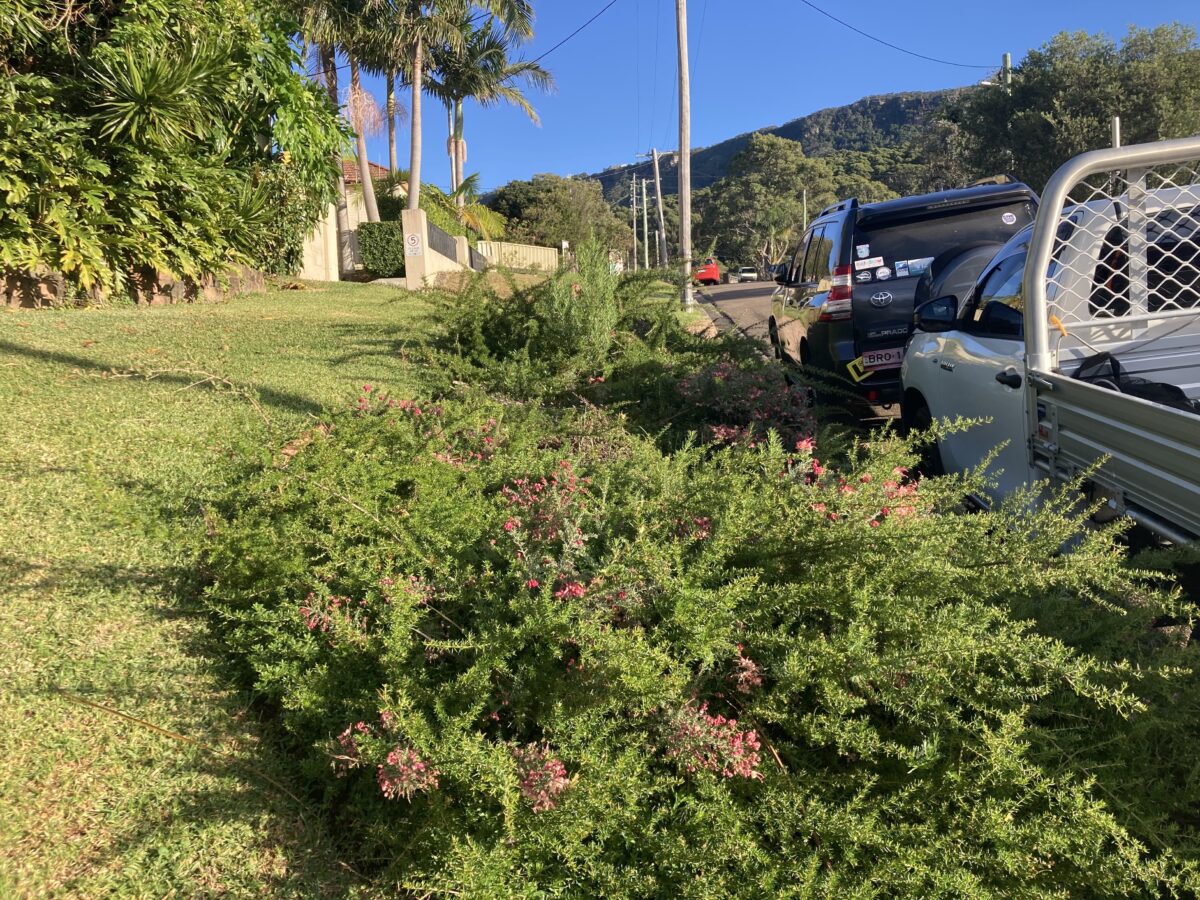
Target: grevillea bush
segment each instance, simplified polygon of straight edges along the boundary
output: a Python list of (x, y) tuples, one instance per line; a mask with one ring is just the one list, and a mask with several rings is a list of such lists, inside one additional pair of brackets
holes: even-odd
[[(202, 557), (207, 603), (227, 646), (278, 713), (305, 777), (346, 836), (347, 861), (397, 890), (476, 896), (1162, 896), (1193, 890), (1195, 684), (1175, 669), (1191, 652), (1156, 623), (1165, 602), (1124, 569), (1111, 532), (1079, 533), (1073, 513), (1012, 508), (960, 515), (961, 481), (917, 478), (909, 445), (886, 433), (836, 446), (822, 437), (696, 442), (668, 452), (619, 415), (586, 403), (570, 408), (493, 398), (474, 388), (436, 398), (395, 398), (366, 386), (356, 404), (307, 435), (296, 453), (243, 464), (226, 495), (209, 505)], [(698, 368), (692, 385), (725, 376)]]

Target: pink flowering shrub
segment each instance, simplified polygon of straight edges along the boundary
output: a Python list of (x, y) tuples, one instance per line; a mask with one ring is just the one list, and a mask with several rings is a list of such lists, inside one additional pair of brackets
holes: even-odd
[(570, 786), (567, 770), (562, 761), (554, 756), (548, 747), (531, 744), (524, 747), (515, 748), (512, 753), (515, 760), (520, 781), (519, 787), (522, 795), (530, 804), (535, 813), (555, 808), (558, 796)]
[(381, 794), (386, 798), (411, 800), (415, 794), (438, 789), (438, 771), (427, 764), (412, 747), (394, 747), (377, 767), (377, 779)]
[(722, 715), (709, 715), (706, 701), (697, 707), (686, 705), (668, 718), (666, 756), (678, 760), (687, 773), (706, 771), (717, 773), (726, 778), (762, 779), (763, 775), (758, 771), (760, 743), (754, 729), (740, 730), (737, 719), (728, 719)]
[(325, 805), (351, 866), (412, 895), (502, 896), (513, 890), (563, 896), (1150, 896), (1193, 896), (1194, 725), (1173, 718), (1196, 710), (1191, 651), (1149, 627), (1171, 607), (1120, 564), (1112, 531), (1085, 531), (1067, 500), (1034, 513), (1024, 504), (964, 516), (961, 497), (979, 481), (916, 476), (914, 448), (891, 433), (841, 435), (814, 431), (800, 408), (738, 364), (707, 357), (686, 364), (664, 352), (665, 365), (646, 375), (646, 407), (674, 403), (693, 434), (709, 401), (714, 425), (753, 429), (746, 439), (675, 443), (623, 400), (614, 411), (594, 405), (629, 386), (630, 370), (592, 371), (588, 399), (563, 405), (493, 398), (465, 387), (441, 398), (394, 398), (378, 384), (281, 465), (273, 453), (243, 464), (206, 511), (200, 559), (214, 629), (296, 752), (295, 780)]

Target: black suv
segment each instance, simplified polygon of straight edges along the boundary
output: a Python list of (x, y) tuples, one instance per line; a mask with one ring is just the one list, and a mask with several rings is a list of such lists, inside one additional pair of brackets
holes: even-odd
[(899, 370), (911, 331), (914, 306), (923, 300), (952, 294), (963, 297), (1000, 246), (1034, 219), (1038, 197), (1028, 186), (1016, 182), (976, 186), (862, 205), (852, 198), (825, 208), (807, 229), (786, 272), (779, 276), (768, 325), (772, 344), (778, 357), (851, 379), (868, 403), (886, 405), (900, 401)]

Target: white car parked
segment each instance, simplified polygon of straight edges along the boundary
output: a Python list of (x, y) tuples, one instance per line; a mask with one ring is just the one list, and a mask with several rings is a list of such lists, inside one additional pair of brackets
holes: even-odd
[(1001, 447), (988, 472), (996, 483), (985, 503), (1041, 479), (1068, 481), (1099, 466), (1086, 485), (1089, 494), (1169, 540), (1186, 541), (1200, 537), (1200, 137), (1087, 153), (1064, 165), (1047, 186), (1035, 224), (1019, 232), (997, 253), (967, 297), (938, 297), (916, 308), (915, 329), (901, 369), (903, 418), (915, 429), (959, 417), (991, 420), (940, 440), (933, 462), (954, 473), (976, 468), (994, 449)]
[(758, 282), (758, 272), (756, 268), (752, 267), (741, 267), (734, 269), (732, 268), (727, 271), (726, 278), (727, 283)]

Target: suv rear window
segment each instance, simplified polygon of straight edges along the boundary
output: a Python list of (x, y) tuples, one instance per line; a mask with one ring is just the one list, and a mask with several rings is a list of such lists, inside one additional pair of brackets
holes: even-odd
[(922, 275), (936, 256), (946, 248), (989, 242), (1004, 243), (1033, 220), (1035, 211), (1031, 202), (1019, 202), (979, 209), (951, 210), (921, 216), (856, 226), (855, 241), (855, 273), (864, 272), (857, 280), (866, 281), (865, 273), (876, 273), (881, 266), (890, 270), (883, 276), (899, 278)]

